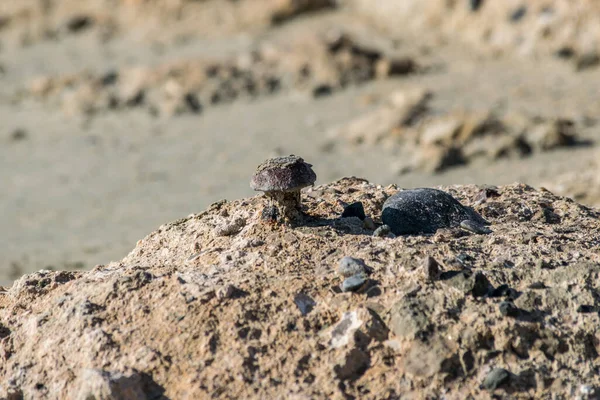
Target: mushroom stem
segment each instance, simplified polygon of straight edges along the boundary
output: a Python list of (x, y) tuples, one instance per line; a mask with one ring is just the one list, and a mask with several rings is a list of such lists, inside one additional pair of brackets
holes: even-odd
[(300, 190), (296, 190), (292, 191), (273, 191), (267, 193), (268, 197), (273, 201), (279, 210), (284, 223), (291, 224), (301, 221), (303, 216), (301, 209)]

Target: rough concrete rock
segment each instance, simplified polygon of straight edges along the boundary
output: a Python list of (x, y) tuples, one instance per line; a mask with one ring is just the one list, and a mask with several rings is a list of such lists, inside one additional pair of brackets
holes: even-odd
[[(399, 190), (396, 186), (381, 187), (353, 177), (319, 187), (319, 198), (302, 194), (308, 217), (304, 225), (293, 228), (265, 223), (261, 217), (265, 199), (261, 196), (214, 204), (205, 211), (164, 225), (141, 240), (125, 259), (82, 272), (43, 271), (24, 276), (0, 296), (0, 398), (77, 398), (78, 393), (94, 391), (99, 396), (137, 398), (206, 398), (214, 396), (244, 398), (437, 398), (441, 392), (449, 398), (486, 398), (490, 395), (482, 384), (494, 367), (510, 371), (510, 381), (495, 386), (494, 395), (515, 398), (570, 398), (592, 392), (600, 385), (597, 369), (600, 361), (598, 301), (600, 297), (599, 212), (568, 199), (520, 184), (499, 187), (482, 203), (480, 186), (454, 186), (441, 188), (467, 207), (473, 208), (491, 222), (495, 229), (490, 235), (455, 235), (378, 237), (358, 225), (338, 226), (339, 203), (363, 202), (365, 209), (379, 224), (383, 202)], [(363, 259), (372, 270), (369, 276), (371, 287), (361, 293), (342, 293), (337, 269), (340, 258), (348, 254)], [(497, 289), (474, 296), (472, 285), (465, 290), (449, 290), (446, 273), (464, 271), (467, 267)], [(445, 267), (439, 279), (423, 284), (423, 258), (432, 257)], [(246, 220), (244, 228), (234, 235), (214, 236), (215, 227), (238, 218)], [(508, 294), (522, 313), (509, 319), (498, 310)], [(544, 207), (551, 207), (560, 218), (559, 223), (533, 217)]]

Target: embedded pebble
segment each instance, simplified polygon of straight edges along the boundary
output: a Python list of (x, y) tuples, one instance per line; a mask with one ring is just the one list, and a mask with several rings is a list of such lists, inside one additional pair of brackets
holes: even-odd
[(300, 311), (303, 316), (306, 315), (311, 312), (316, 305), (316, 302), (309, 296), (303, 293), (298, 293), (294, 298), (294, 302)]
[(228, 284), (218, 289), (216, 293), (216, 297), (219, 299), (226, 299), (230, 298), (235, 294), (236, 290), (235, 286), (231, 285), (232, 284)]
[(230, 236), (236, 234), (242, 230), (246, 223), (246, 220), (242, 218), (235, 218), (233, 221), (229, 221), (222, 223), (215, 227), (214, 232), (215, 236)]
[(346, 278), (343, 282), (341, 288), (343, 292), (354, 292), (358, 290), (363, 287), (366, 282), (366, 276), (363, 274), (359, 274)]
[(382, 225), (374, 231), (373, 236), (378, 237), (387, 237), (391, 232), (391, 228), (387, 225)]
[(440, 266), (438, 262), (431, 256), (427, 256), (423, 263), (422, 272), (425, 280), (430, 281), (434, 281), (440, 278), (441, 271)]
[(493, 391), (505, 383), (510, 379), (510, 372), (502, 368), (495, 368), (489, 373), (484, 380), (482, 385), (485, 389), (489, 391)]
[(472, 220), (465, 220), (460, 222), (460, 227), (466, 230), (476, 234), (489, 234), (493, 232), (488, 228), (487, 227)]
[(339, 263), (338, 272), (341, 275), (346, 278), (356, 275), (361, 274), (366, 274), (367, 270), (364, 260), (347, 256), (341, 259)]
[(397, 235), (418, 234), (426, 234), (435, 233), (438, 229), (459, 227), (464, 220), (471, 220), (482, 225), (487, 223), (482, 217), (473, 210), (464, 206), (448, 193), (440, 190), (429, 188), (420, 188), (418, 189), (404, 190), (397, 193), (386, 200), (382, 210), (382, 220), (384, 224), (388, 225), (393, 233)]
[(356, 217), (360, 219), (360, 220), (364, 220), (366, 217), (365, 211), (362, 202), (357, 202), (350, 204), (345, 207), (342, 213), (341, 218)]

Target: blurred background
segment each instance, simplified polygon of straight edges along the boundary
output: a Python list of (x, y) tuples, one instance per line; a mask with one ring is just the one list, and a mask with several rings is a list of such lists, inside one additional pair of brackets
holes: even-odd
[(24, 0), (0, 2), (0, 207), (0, 284), (7, 285), (22, 274), (42, 269), (84, 269), (124, 257), (139, 240), (162, 224), (201, 211), (214, 201), (250, 196), (249, 179), (255, 167), (268, 156), (298, 154), (314, 165), (320, 184), (353, 174), (377, 183), (411, 187), (469, 183), (498, 185), (518, 181), (543, 187), (591, 206), (600, 205), (600, 186), (597, 160), (600, 75), (600, 3), (592, 0)]

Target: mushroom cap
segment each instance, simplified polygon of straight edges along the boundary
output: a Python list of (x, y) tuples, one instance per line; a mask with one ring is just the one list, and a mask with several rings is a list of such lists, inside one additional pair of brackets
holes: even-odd
[(288, 156), (271, 158), (265, 161), (259, 165), (251, 180), (250, 184), (251, 188), (257, 191), (269, 192), (276, 191), (291, 191), (298, 190), (307, 186), (313, 185), (316, 179), (316, 173), (311, 169), (312, 165), (307, 163), (300, 157), (293, 155)]

